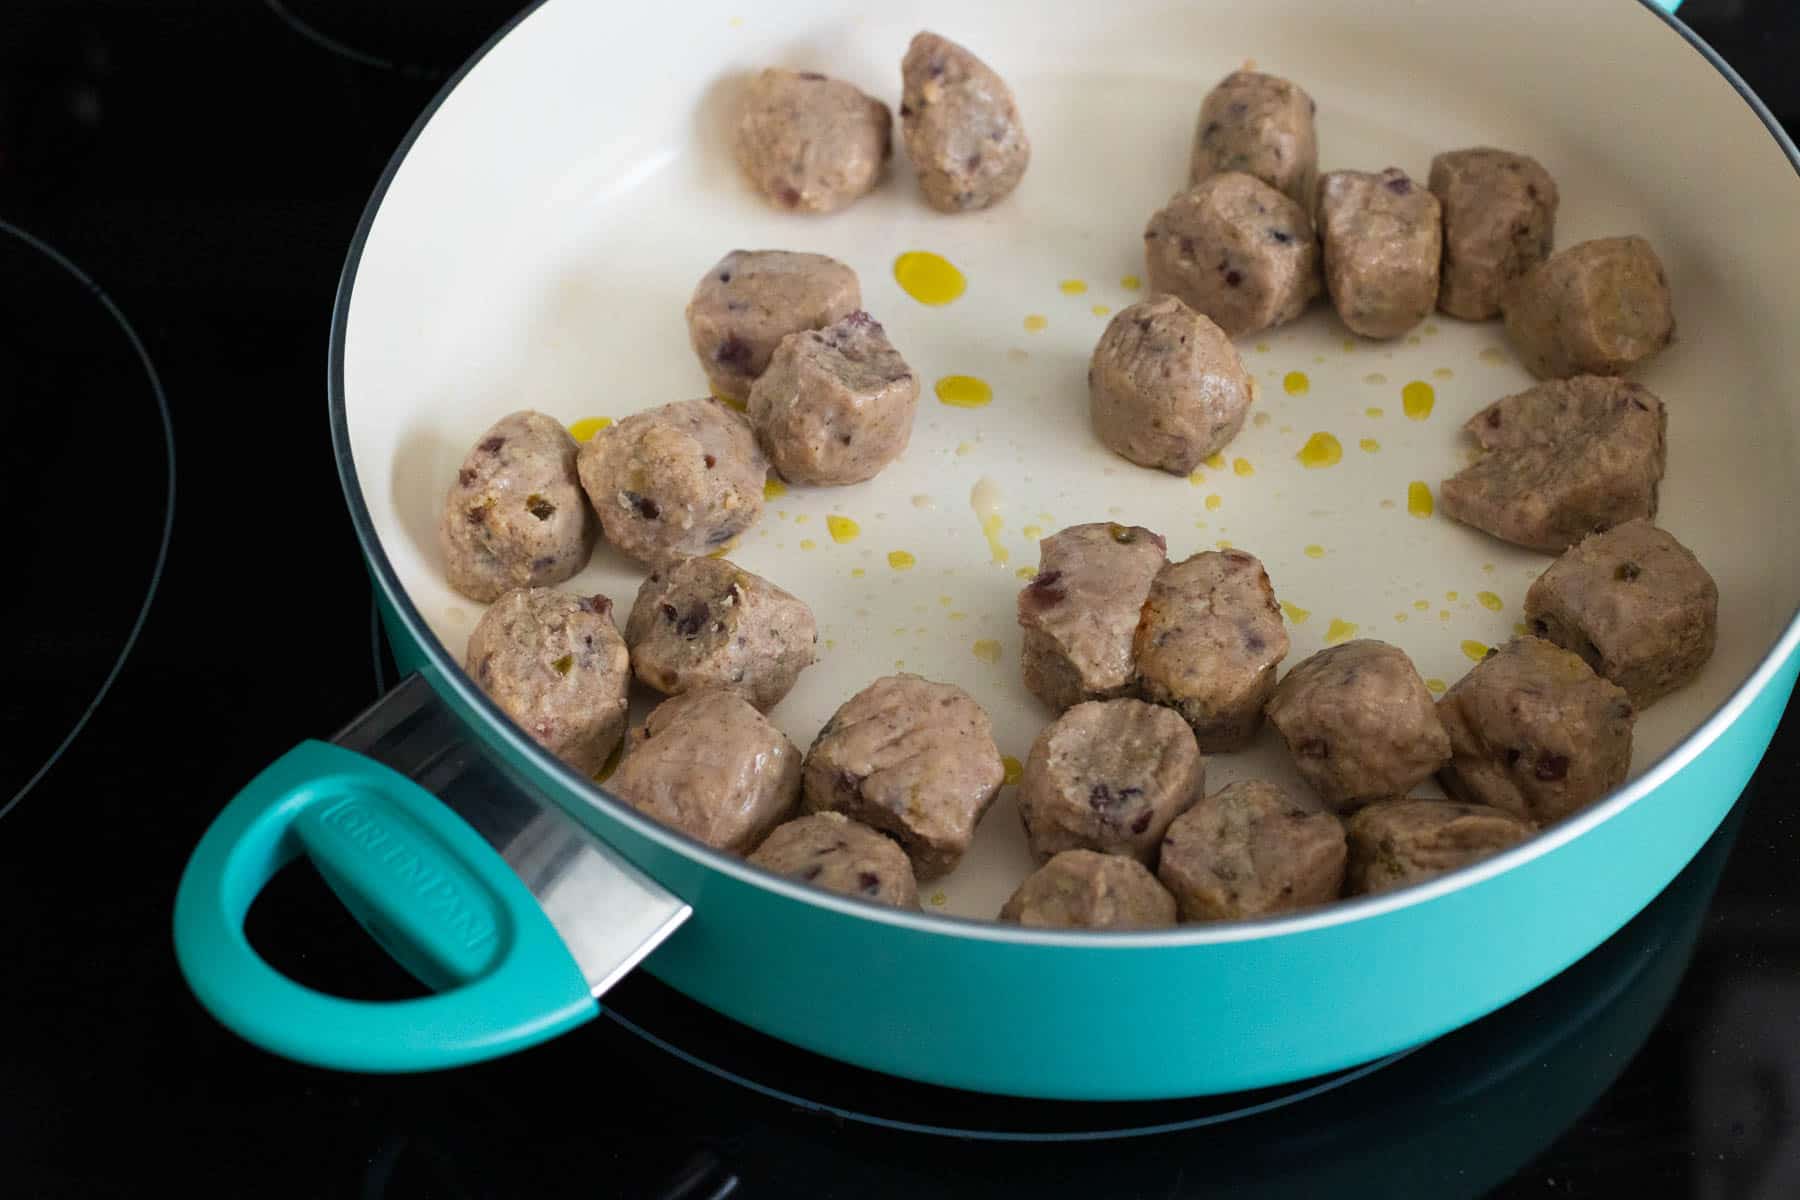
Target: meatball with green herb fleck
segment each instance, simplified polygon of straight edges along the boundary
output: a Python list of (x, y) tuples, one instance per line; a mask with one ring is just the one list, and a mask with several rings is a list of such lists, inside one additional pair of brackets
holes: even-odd
[(793, 812), (798, 797), (801, 757), (796, 747), (759, 712), (738, 694), (717, 690), (688, 692), (660, 703), (628, 738), (625, 753), (604, 787), (638, 810), (715, 848), (739, 855), (750, 851)]
[(765, 712), (787, 695), (802, 671), (814, 661), (817, 637), (814, 616), (805, 603), (774, 584), (723, 559), (696, 557), (653, 569), (639, 589), (624, 630), (638, 680), (670, 696), (709, 687), (738, 693)]
[(613, 546), (630, 557), (651, 565), (714, 551), (751, 527), (761, 517), (768, 465), (746, 420), (714, 400), (699, 399), (676, 402), (634, 414), (599, 432), (581, 448), (578, 463), (581, 482), (600, 517), (604, 536)]
[(1176, 905), (1172, 896), (1143, 864), (1132, 858), (1086, 850), (1068, 850), (1057, 855), (1024, 880), (1000, 911), (999, 920), (1031, 927), (1126, 930), (1164, 928), (1176, 924)]
[(625, 728), (630, 671), (627, 647), (611, 620), (612, 602), (603, 595), (579, 596), (547, 588), (510, 590), (488, 608), (469, 637), (464, 668), (479, 687), (530, 737), (572, 767), (591, 777), (600, 770), (619, 742)]
[(1183, 921), (1209, 921), (1256, 918), (1327, 903), (1340, 895), (1345, 871), (1346, 847), (1343, 823), (1314, 800), (1263, 780), (1242, 780), (1200, 800), (1167, 829), (1160, 850), (1159, 878), (1177, 899)]
[(1366, 895), (1418, 883), (1485, 859), (1525, 840), (1535, 832), (1531, 823), (1513, 814), (1481, 804), (1420, 798), (1389, 800), (1368, 805), (1349, 819), (1347, 889), (1350, 895)]
[(508, 415), (484, 432), (467, 454), (446, 496), (438, 532), (450, 585), (468, 598), (487, 603), (512, 588), (548, 586), (571, 578), (587, 566), (600, 528), (582, 490), (577, 470), (578, 444), (560, 422), (544, 414), (527, 410)]
[(747, 861), (783, 876), (837, 893), (902, 908), (918, 908), (917, 888), (910, 860), (894, 840), (836, 812), (823, 812), (797, 818), (775, 828)]

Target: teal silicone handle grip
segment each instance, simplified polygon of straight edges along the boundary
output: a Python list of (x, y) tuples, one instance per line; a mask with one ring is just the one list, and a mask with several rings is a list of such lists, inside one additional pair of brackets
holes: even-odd
[[(265, 769), (226, 806), (201, 840), (184, 872), (175, 906), (174, 937), (179, 966), (197, 998), (222, 1024), (251, 1042), (284, 1057), (335, 1069), (374, 1072), (428, 1071), (496, 1057), (547, 1039), (596, 1015), (599, 1010), (576, 963), (527, 889), (489, 845), (456, 815), (411, 780), (361, 755), (326, 743), (308, 740)], [(250, 905), (275, 872), (304, 852), (381, 944), (439, 994), (397, 1002), (353, 1001), (306, 988), (274, 970), (251, 946), (242, 927)]]

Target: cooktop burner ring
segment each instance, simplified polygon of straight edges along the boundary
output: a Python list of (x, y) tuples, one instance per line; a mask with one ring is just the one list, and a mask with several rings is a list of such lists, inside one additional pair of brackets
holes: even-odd
[[(1279, 1093), (1252, 1103), (1183, 1119), (1099, 1128), (1041, 1131), (963, 1127), (885, 1117), (813, 1099), (753, 1079), (696, 1055), (661, 1037), (603, 1004), (602, 1014), (624, 1030), (685, 1063), (719, 1079), (769, 1099), (810, 1112), (888, 1131), (932, 1135), (962, 1140), (1021, 1144), (1094, 1142), (1131, 1139), (1196, 1130), (1268, 1114), (1306, 1102), (1355, 1083), (1411, 1055), (1423, 1047), (1412, 1047), (1333, 1075), (1281, 1089), (1264, 1089)], [(1106, 1102), (1080, 1103), (1081, 1107), (1105, 1108)], [(1020, 1100), (1019, 1104), (1053, 1104), (1059, 1102)], [(1152, 1102), (1164, 1107), (1184, 1103), (1178, 1101)], [(843, 1071), (854, 1072), (861, 1069), (845, 1064)], [(994, 1097), (995, 1102), (1008, 1103), (1010, 1097)]]
[(108, 694), (137, 642), (165, 573), (175, 514), (176, 460), (174, 431), (167, 397), (151, 357), (134, 327), (113, 299), (90, 276), (54, 246), (1, 218), (0, 234), (37, 253), (78, 284), (81, 289), (98, 302), (124, 336), (144, 372), (157, 407), (166, 459), (166, 496), (159, 541), (145, 592), (121, 645), (93, 695), (41, 765), (0, 806), (0, 819), (5, 818), (55, 765), (76, 740)]

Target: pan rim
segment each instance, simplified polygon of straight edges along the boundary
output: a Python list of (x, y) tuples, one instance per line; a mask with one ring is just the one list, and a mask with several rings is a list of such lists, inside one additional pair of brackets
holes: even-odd
[[(500, 741), (563, 789), (605, 809), (608, 817), (650, 841), (739, 882), (840, 915), (902, 928), (912, 933), (1025, 946), (1097, 950), (1179, 949), (1313, 933), (1419, 906), (1482, 883), (1557, 850), (1613, 818), (1671, 780), (1737, 721), (1800, 648), (1800, 603), (1750, 675), (1702, 723), (1624, 787), (1589, 808), (1517, 846), (1469, 866), (1420, 883), (1295, 914), (1154, 932), (1034, 929), (953, 915), (901, 910), (808, 887), (761, 870), (642, 815), (529, 740), (469, 678), (411, 601), (377, 535), (356, 471), (348, 426), (344, 351), (351, 298), (367, 240), (390, 187), (417, 140), (452, 93), (489, 52), (550, 0), (533, 0), (497, 30), (442, 84), (397, 145), (373, 188), (348, 248), (333, 303), (327, 366), (328, 415), (334, 458), (357, 540), (382, 597), (461, 704), (480, 715), (484, 741)], [(1799, 176), (1800, 149), (1745, 80), (1703, 39), (1653, 0), (1628, 0), (1661, 20), (1722, 76), (1761, 123)]]

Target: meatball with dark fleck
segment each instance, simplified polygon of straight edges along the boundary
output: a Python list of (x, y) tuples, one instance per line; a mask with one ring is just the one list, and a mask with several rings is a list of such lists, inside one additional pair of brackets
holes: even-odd
[(907, 852), (919, 880), (935, 879), (955, 869), (1004, 780), (1004, 769), (987, 714), (964, 690), (906, 673), (878, 679), (842, 705), (821, 730), (805, 758), (804, 797), (807, 812), (836, 811), (895, 837)]
[(1267, 707), (1267, 715), (1290, 749), (1301, 777), (1336, 811), (1345, 812), (1382, 797), (1402, 794), (1429, 777), (1450, 758), (1451, 744), (1429, 692), (1404, 650), (1377, 640), (1361, 639), (1322, 649), (1293, 668), (1280, 683)]
[(1432, 160), (1428, 186), (1441, 205), (1444, 225), (1442, 269), (1438, 306), (1445, 313), (1467, 320), (1487, 320), (1500, 314), (1503, 295), (1513, 283), (1551, 254), (1559, 196), (1553, 178), (1534, 158), (1485, 146), (1441, 153)]
[(751, 527), (761, 516), (768, 465), (746, 420), (715, 401), (702, 399), (677, 402), (634, 414), (601, 431), (581, 447), (578, 463), (581, 482), (600, 517), (604, 536), (616, 548), (634, 559), (651, 564), (713, 551)]
[(1073, 706), (1038, 735), (1023, 767), (1016, 800), (1030, 849), (1040, 862), (1068, 848), (1127, 854), (1149, 864), (1169, 823), (1192, 804), (1204, 786), (1205, 764), (1191, 730), (1174, 711), (1133, 699), (1086, 702)]
[(919, 379), (889, 341), (882, 326), (860, 309), (822, 329), (796, 333), (785, 337), (749, 395), (748, 415), (762, 447), (778, 472), (790, 482), (814, 485), (851, 484), (872, 478), (902, 453), (909, 443), (919, 392)]
[(604, 787), (638, 810), (715, 848), (741, 855), (750, 850), (793, 813), (799, 790), (801, 757), (796, 747), (759, 712), (736, 693), (715, 690), (689, 692), (662, 702), (629, 737), (624, 755)]
[(588, 564), (600, 528), (582, 490), (576, 467), (579, 446), (558, 420), (540, 413), (522, 410), (501, 419), (478, 439), (465, 458), (446, 496), (438, 531), (450, 586), (471, 599), (487, 603), (512, 588), (546, 586), (572, 578)]
[(1162, 842), (1158, 876), (1177, 900), (1183, 921), (1211, 921), (1257, 918), (1327, 903), (1340, 895), (1346, 863), (1345, 831), (1341, 820), (1309, 797), (1296, 797), (1275, 783), (1245, 779), (1203, 798), (1170, 826)]
[(1243, 426), (1253, 397), (1252, 382), (1231, 342), (1218, 325), (1176, 297), (1162, 294), (1125, 308), (1112, 318), (1093, 352), (1088, 371), (1091, 414), (1096, 433), (1107, 447), (1136, 464), (1184, 475), (1232, 440)]
[(892, 116), (886, 105), (844, 82), (820, 74), (771, 68), (761, 71), (744, 89), (734, 141), (735, 159), (755, 187), (773, 203), (786, 210), (826, 214), (841, 209), (874, 188), (891, 153)]
[(1630, 765), (1635, 709), (1623, 689), (1595, 674), (1579, 656), (1535, 636), (1514, 638), (1464, 675), (1437, 705), (1453, 754), (1440, 776), (1446, 790), (1458, 798), (1499, 808), (1542, 824), (1554, 822), (1593, 803), (1624, 782)]
[(998, 919), (1030, 927), (1128, 930), (1170, 927), (1176, 923), (1176, 903), (1145, 865), (1131, 858), (1085, 850), (1068, 850), (1056, 855), (1026, 879), (1002, 908)]
[(1144, 234), (1148, 284), (1152, 291), (1175, 294), (1231, 337), (1240, 337), (1298, 318), (1320, 291), (1319, 254), (1312, 223), (1302, 205), (1255, 177), (1238, 171), (1215, 174), (1173, 199), (1151, 218)]
[(1313, 203), (1318, 154), (1314, 118), (1315, 104), (1305, 91), (1288, 80), (1271, 75), (1245, 70), (1231, 73), (1206, 95), (1195, 130), (1189, 173), (1190, 186), (1216, 173), (1236, 171), (1251, 174), (1305, 206)]
[(625, 729), (630, 669), (627, 648), (611, 619), (612, 602), (604, 595), (578, 596), (546, 588), (510, 590), (489, 607), (469, 636), (464, 668), (482, 690), (530, 737), (572, 767), (590, 776), (599, 771), (620, 741)]
[(777, 874), (830, 891), (902, 908), (918, 908), (916, 881), (909, 858), (894, 840), (836, 812), (822, 812), (794, 819), (777, 827), (747, 860)]
[(1192, 728), (1202, 751), (1209, 753), (1240, 749), (1248, 743), (1261, 725), (1264, 707), (1275, 687), (1277, 667), (1288, 651), (1289, 641), (1268, 574), (1256, 556), (1234, 549), (1220, 552), (1205, 552), (1164, 567), (1151, 584), (1134, 639), (1138, 693), (1147, 701), (1173, 707)]
[(768, 711), (790, 691), (801, 672), (815, 660), (816, 623), (807, 604), (765, 579), (720, 558), (694, 557), (652, 570), (640, 588), (624, 628), (634, 671), (640, 681), (668, 695), (710, 687), (739, 693), (761, 711)]
[(938, 211), (955, 212), (988, 208), (1016, 189), (1029, 164), (1031, 150), (1011, 89), (987, 64), (963, 47), (936, 34), (923, 31), (914, 37), (902, 62), (903, 99), (900, 111), (904, 144), (927, 202)]
[(1022, 631), (1021, 661), (1025, 687), (1058, 712), (1084, 700), (1106, 700), (1124, 695), (1134, 686), (1133, 638), (1151, 581), (1166, 562), (1164, 538), (1147, 528), (1109, 523), (1092, 523), (1068, 527), (1040, 541), (1040, 570), (1019, 593), (1016, 616)]
[(1484, 805), (1432, 799), (1395, 799), (1368, 805), (1350, 818), (1347, 825), (1349, 849), (1347, 889), (1351, 895), (1365, 895), (1421, 882), (1485, 859), (1533, 836), (1534, 826), (1515, 815)]
[(733, 250), (716, 263), (698, 283), (685, 311), (691, 344), (715, 394), (737, 403), (747, 401), (754, 383), (765, 371), (780, 342), (789, 334), (829, 326), (861, 308), (859, 277), (850, 267), (825, 255), (775, 250)]
[(1639, 384), (1609, 378), (1582, 376), (1567, 381), (1551, 381), (1490, 404), (1463, 427), (1487, 453), (1440, 486), (1439, 500), (1446, 515), (1511, 543), (1558, 555), (1589, 534), (1657, 513), (1659, 483), (1664, 475), (1666, 414), (1662, 401)]
[(1508, 337), (1524, 365), (1538, 378), (1567, 378), (1578, 375), (1621, 375), (1666, 347), (1673, 338), (1675, 327), (1671, 294), (1664, 267), (1649, 242), (1640, 236), (1588, 240), (1558, 252), (1520, 277), (1503, 297), (1502, 306)]
[(1320, 177), (1317, 211), (1326, 289), (1341, 320), (1351, 331), (1366, 337), (1384, 339), (1402, 335), (1428, 317), (1437, 304), (1443, 233), (1438, 198), (1395, 167), (1376, 173), (1337, 170)]
[(1715, 581), (1690, 550), (1671, 535), (1641, 518), (1593, 535), (1571, 547), (1534, 582), (1525, 597), (1525, 614), (1534, 633), (1580, 655), (1595, 671), (1625, 689), (1640, 710), (1691, 680), (1712, 655), (1717, 635), (1718, 590)]

